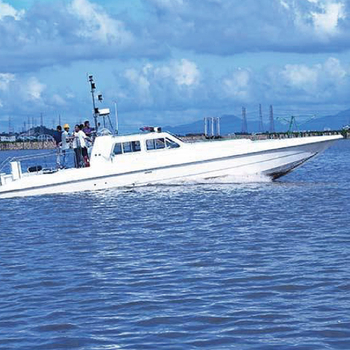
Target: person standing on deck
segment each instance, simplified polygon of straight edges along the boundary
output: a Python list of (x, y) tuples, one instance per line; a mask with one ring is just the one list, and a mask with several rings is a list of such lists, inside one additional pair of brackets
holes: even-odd
[(53, 134), (53, 137), (55, 141), (57, 154), (56, 159), (56, 167), (59, 168), (60, 168), (60, 162), (61, 164), (60, 157), (60, 150), (62, 138), (62, 128), (59, 124)]
[(86, 143), (87, 150), (88, 154), (88, 157), (90, 157), (91, 151), (92, 150), (93, 138), (94, 134), (93, 136), (94, 129), (90, 127), (89, 121), (87, 119), (84, 123), (83, 129), (82, 129), (86, 136), (87, 136)]
[(78, 125), (78, 123), (75, 127), (73, 143), (73, 147), (75, 154), (75, 166), (78, 168), (85, 166), (86, 167), (90, 166), (88, 156), (86, 144), (87, 135), (86, 137), (85, 133), (81, 130), (83, 129), (83, 125)]
[(78, 134), (81, 139), (82, 154), (84, 163), (84, 167), (88, 167), (90, 166), (88, 152), (88, 143), (90, 140), (90, 139), (85, 133), (83, 130), (84, 129), (84, 125), (82, 124), (78, 126), (80, 130)]
[(92, 136), (92, 132), (93, 130), (90, 126), (89, 122), (88, 120), (84, 122), (84, 126), (82, 130), (83, 130), (83, 131), (86, 135), (86, 136), (90, 138)]
[(62, 157), (61, 168), (67, 168), (67, 163), (68, 153), (70, 148), (70, 144), (69, 125), (67, 124), (64, 125), (64, 130), (62, 134), (62, 139), (61, 144), (62, 144), (61, 148), (62, 152)]

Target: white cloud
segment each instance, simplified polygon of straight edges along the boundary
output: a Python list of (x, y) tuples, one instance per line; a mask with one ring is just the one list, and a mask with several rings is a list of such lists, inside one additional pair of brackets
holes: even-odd
[[(286, 103), (289, 101), (299, 104), (308, 103), (320, 103), (325, 104), (347, 103), (348, 100), (347, 93), (350, 87), (350, 67), (341, 63), (337, 58), (330, 57), (325, 61), (314, 65), (298, 64), (288, 64), (281, 68), (276, 67), (268, 72), (267, 76), (261, 78), (267, 82), (267, 89), (264, 90), (265, 96), (280, 103)], [(259, 86), (261, 91), (263, 86)]]
[(41, 83), (36, 77), (32, 77), (30, 78), (29, 78), (26, 85), (24, 85), (23, 90), (27, 100), (40, 100), (41, 98), (42, 92), (46, 89), (46, 85)]
[(200, 78), (200, 73), (195, 63), (190, 61), (186, 59), (182, 59), (179, 63), (175, 64), (174, 75), (175, 80), (178, 85), (184, 85), (190, 87), (188, 86), (198, 85)]
[(63, 106), (67, 104), (65, 100), (58, 94), (54, 94), (52, 97), (52, 103), (54, 103), (54, 104), (59, 106)]
[(317, 34), (322, 35), (326, 34), (327, 35), (331, 35), (336, 34), (339, 30), (338, 24), (340, 19), (346, 19), (345, 10), (345, 5), (341, 2), (329, 2), (325, 4), (320, 4), (320, 12), (311, 12), (315, 29)]
[(155, 6), (159, 8), (163, 9), (172, 10), (170, 11), (176, 10), (184, 6), (184, 1), (186, 0), (148, 0)]
[(197, 65), (193, 62), (186, 59), (182, 59), (178, 61), (173, 61), (168, 65), (162, 66), (154, 69), (154, 74), (157, 80), (165, 79), (170, 79), (174, 81), (177, 86), (192, 87), (199, 85), (201, 75)]
[(251, 71), (244, 69), (238, 69), (228, 77), (223, 78), (223, 89), (227, 97), (233, 98), (239, 101), (248, 101), (251, 97), (250, 93), (251, 87)]
[(148, 104), (152, 102), (152, 100), (150, 90), (150, 83), (148, 79), (145, 75), (144, 72), (139, 73), (136, 69), (127, 69), (124, 75), (128, 82), (132, 85), (135, 90), (135, 92), (140, 99), (140, 103)]
[(18, 11), (14, 8), (8, 4), (0, 0), (0, 21), (4, 19), (6, 16), (11, 17), (15, 19), (16, 20), (20, 20), (23, 15), (24, 15), (25, 11), (23, 10)]
[(126, 30), (123, 22), (111, 18), (103, 9), (103, 8), (87, 0), (73, 0), (69, 8), (70, 12), (82, 22), (82, 25), (77, 34), (81, 36), (106, 43), (116, 42), (122, 45), (127, 45), (134, 41), (132, 33)]
[(15, 81), (15, 75), (10, 73), (0, 73), (0, 90), (6, 90), (8, 89), (11, 82)]
[(287, 64), (281, 72), (281, 76), (284, 82), (290, 87), (305, 90), (312, 90), (316, 87), (319, 71), (321, 68), (320, 64), (310, 68), (305, 65), (297, 65)]

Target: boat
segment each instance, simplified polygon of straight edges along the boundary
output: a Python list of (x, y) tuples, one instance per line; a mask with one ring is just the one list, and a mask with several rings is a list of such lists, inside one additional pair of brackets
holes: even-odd
[(326, 149), (342, 137), (341, 135), (319, 136), (279, 139), (258, 140), (244, 139), (230, 139), (193, 142), (185, 142), (178, 137), (155, 127), (152, 132), (124, 135), (102, 134), (95, 138), (91, 151), (89, 167), (62, 169), (46, 168), (40, 165), (31, 166), (26, 171), (22, 169), (21, 161), (17, 159), (10, 159), (11, 173), (0, 173), (0, 198), (7, 198), (38, 195), (67, 193), (125, 187), (146, 186), (152, 184), (169, 184), (190, 181), (203, 182), (232, 176), (236, 179), (257, 175), (267, 177), (274, 180), (290, 172)]
[[(92, 147), (90, 151), (90, 161), (87, 167), (62, 169), (54, 165), (49, 167), (37, 163), (40, 158), (33, 157), (12, 158), (0, 165), (0, 198), (8, 198), (39, 195), (67, 193), (108, 189), (110, 188), (144, 186), (152, 184), (170, 184), (188, 181), (203, 182), (234, 177), (236, 182), (251, 177), (260, 176), (274, 180), (288, 173), (323, 151), (343, 136), (339, 135), (331, 135), (255, 141), (248, 139), (229, 139), (194, 142), (186, 142), (171, 133), (162, 131), (160, 127), (144, 127), (143, 132), (130, 135), (120, 135), (113, 129), (109, 108), (99, 109), (96, 105), (95, 93), (96, 87), (93, 76), (89, 74), (88, 79), (91, 89), (95, 127)], [(26, 168), (23, 161), (36, 161)], [(98, 94), (98, 101), (103, 101), (102, 95)], [(3, 171), (6, 166), (11, 170), (7, 173)], [(57, 159), (57, 154), (53, 152), (53, 159)], [(116, 117), (116, 130), (119, 122)]]

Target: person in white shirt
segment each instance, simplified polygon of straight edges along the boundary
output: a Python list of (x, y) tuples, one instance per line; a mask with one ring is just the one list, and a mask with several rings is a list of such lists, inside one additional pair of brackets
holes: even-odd
[(61, 147), (62, 155), (61, 168), (67, 168), (67, 164), (68, 152), (70, 148), (70, 144), (69, 125), (67, 124), (64, 125), (64, 130), (62, 134)]
[(75, 154), (75, 165), (77, 168), (84, 167), (82, 166), (88, 167), (90, 166), (89, 161), (86, 143), (87, 136), (86, 135), (82, 130), (83, 129), (83, 125), (77, 125), (79, 124), (75, 125), (75, 129), (73, 143), (73, 147)]

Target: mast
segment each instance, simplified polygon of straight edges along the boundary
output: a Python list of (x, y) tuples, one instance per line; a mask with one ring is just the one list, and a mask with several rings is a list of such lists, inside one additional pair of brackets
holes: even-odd
[(98, 109), (96, 108), (95, 101), (95, 94), (96, 86), (92, 75), (89, 75), (89, 79), (91, 90), (93, 106), (93, 114), (95, 125), (95, 131), (97, 134), (98, 128)]
[(115, 132), (117, 136), (119, 133), (119, 126), (118, 115), (117, 104), (118, 103), (114, 102), (115, 108), (115, 124), (116, 122), (115, 127), (116, 125)]

